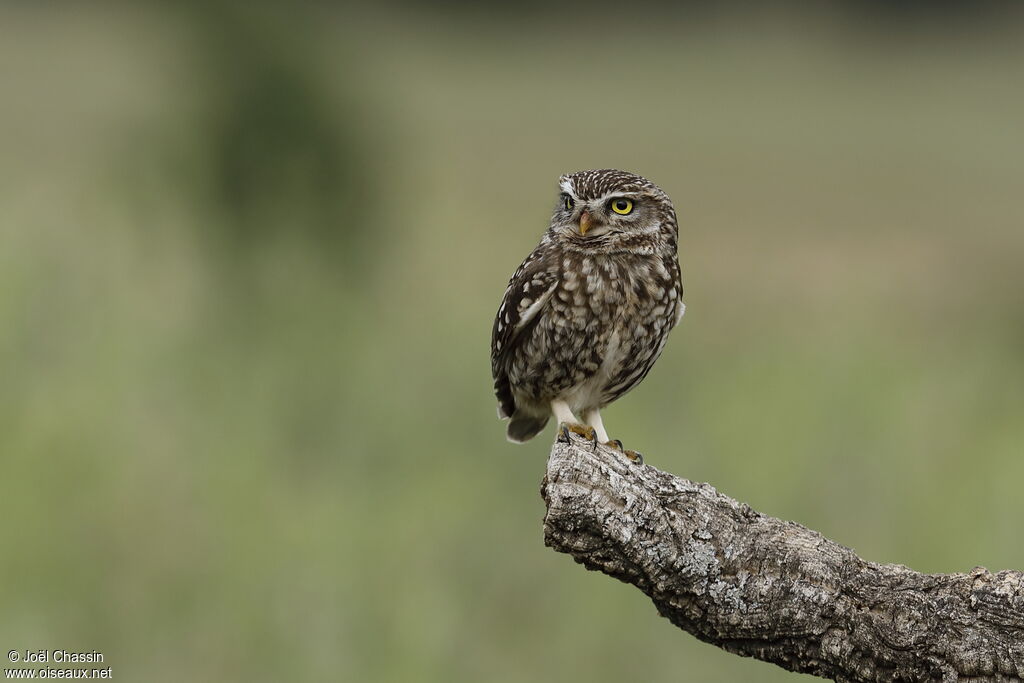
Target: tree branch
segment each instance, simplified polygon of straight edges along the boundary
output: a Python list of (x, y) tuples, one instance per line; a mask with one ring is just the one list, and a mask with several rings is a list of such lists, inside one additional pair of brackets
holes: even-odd
[(541, 491), (548, 509), (544, 521), (545, 543), (588, 567), (634, 585), (651, 598), (661, 615), (698, 638), (731, 652), (771, 662), (785, 668), (843, 682), (908, 681), (1021, 681), (1024, 677), (1024, 574), (1014, 571), (990, 572), (979, 566), (967, 574), (922, 574), (900, 565), (880, 565), (860, 559), (854, 552), (798, 524), (769, 517), (723, 495), (707, 484), (695, 483), (625, 459), (621, 454), (573, 437), (570, 443), (554, 443)]

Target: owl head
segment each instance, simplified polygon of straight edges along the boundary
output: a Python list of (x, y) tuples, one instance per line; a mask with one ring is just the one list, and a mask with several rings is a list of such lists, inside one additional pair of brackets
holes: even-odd
[(559, 183), (561, 191), (551, 222), (551, 237), (581, 250), (607, 251), (655, 250), (660, 247), (675, 249), (678, 231), (674, 209), (671, 200), (662, 190), (645, 178), (625, 171), (610, 169), (581, 171), (561, 176)]

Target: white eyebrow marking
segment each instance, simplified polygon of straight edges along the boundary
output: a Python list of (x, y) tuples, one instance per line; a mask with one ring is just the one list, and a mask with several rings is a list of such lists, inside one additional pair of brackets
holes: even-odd
[(594, 200), (596, 202), (602, 204), (614, 198), (624, 198), (632, 200), (635, 203), (639, 201), (640, 193), (616, 190), (604, 194)]

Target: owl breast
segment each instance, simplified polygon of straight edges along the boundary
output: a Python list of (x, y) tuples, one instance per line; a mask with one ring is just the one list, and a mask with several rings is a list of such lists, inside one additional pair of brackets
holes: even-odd
[(657, 255), (615, 254), (584, 255), (569, 252), (561, 255), (558, 282), (548, 308), (511, 364), (510, 375), (519, 398), (532, 404), (562, 398), (575, 410), (601, 407), (615, 400), (640, 382), (660, 355), (681, 303), (678, 288), (678, 268), (674, 258), (663, 258)]

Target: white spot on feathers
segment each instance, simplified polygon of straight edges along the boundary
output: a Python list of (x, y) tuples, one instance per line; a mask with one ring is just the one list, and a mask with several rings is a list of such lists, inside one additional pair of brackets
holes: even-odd
[(531, 321), (548, 301), (558, 285), (557, 279), (539, 298), (528, 306), (522, 313), (520, 319), (517, 324), (516, 329), (518, 330)]
[(681, 301), (680, 301), (677, 308), (675, 320), (672, 326), (678, 325), (682, 318), (685, 312), (686, 308), (685, 304)]

